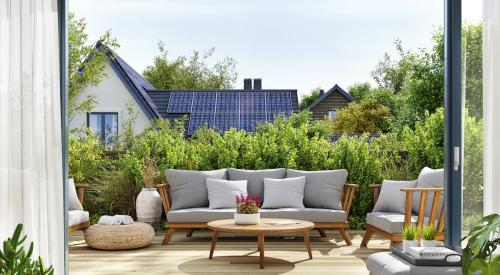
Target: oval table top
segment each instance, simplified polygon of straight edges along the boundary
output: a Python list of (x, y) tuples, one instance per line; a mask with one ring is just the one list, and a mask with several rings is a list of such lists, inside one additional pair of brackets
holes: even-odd
[[(312, 229), (314, 228), (314, 224), (311, 222), (299, 220), (265, 218), (261, 218), (259, 224), (249, 225), (236, 225), (234, 219), (219, 220), (206, 223), (208, 228), (216, 231), (229, 232), (255, 233), (268, 232), (300, 232)], [(291, 224), (283, 224), (289, 221), (294, 223)]]

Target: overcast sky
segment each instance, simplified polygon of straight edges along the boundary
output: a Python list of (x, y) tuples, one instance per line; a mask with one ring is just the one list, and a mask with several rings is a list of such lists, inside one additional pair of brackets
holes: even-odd
[[(190, 55), (193, 50), (205, 50), (215, 46), (216, 51), (214, 61), (226, 56), (234, 58), (237, 62), (238, 79), (235, 88), (243, 88), (243, 78), (263, 78), (263, 88), (297, 88), (301, 94), (317, 87), (328, 89), (337, 83), (345, 88), (356, 82), (372, 81), (370, 74), (385, 52), (394, 53), (394, 39), (400, 39), (405, 49), (430, 46), (431, 33), (443, 23), (443, 0), (322, 0), (304, 1), (254, 0), (250, 1), (220, 0), (70, 0), (69, 10), (79, 17), (85, 17), (88, 23), (87, 30), (91, 41), (95, 41), (105, 30), (110, 29), (121, 45), (117, 53), (140, 73), (152, 62), (154, 56), (158, 54), (157, 43), (161, 40), (166, 42), (171, 58), (181, 55)], [(481, 1), (464, 0), (464, 16), (476, 22), (481, 15)]]

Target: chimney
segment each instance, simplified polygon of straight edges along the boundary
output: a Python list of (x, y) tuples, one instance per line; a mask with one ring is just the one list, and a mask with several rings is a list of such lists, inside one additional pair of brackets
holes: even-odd
[(320, 97), (324, 95), (324, 90), (322, 89), (319, 90), (319, 95)]
[(253, 89), (256, 90), (261, 90), (262, 88), (262, 79), (258, 78), (255, 78), (253, 81)]
[(245, 78), (244, 81), (244, 90), (252, 90), (252, 79), (248, 78)]

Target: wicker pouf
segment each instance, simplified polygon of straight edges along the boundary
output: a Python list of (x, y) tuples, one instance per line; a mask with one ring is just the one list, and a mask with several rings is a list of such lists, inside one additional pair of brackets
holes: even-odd
[(154, 238), (155, 232), (152, 226), (144, 223), (135, 222), (135, 223), (127, 225), (102, 225), (96, 224), (89, 227), (85, 232), (85, 240), (88, 246), (96, 249), (107, 250), (123, 250), (141, 248), (150, 245)]

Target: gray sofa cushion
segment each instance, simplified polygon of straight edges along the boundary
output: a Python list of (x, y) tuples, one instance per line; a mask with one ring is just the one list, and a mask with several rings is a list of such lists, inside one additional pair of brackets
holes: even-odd
[[(400, 233), (402, 227), (404, 223), (404, 214), (398, 213), (374, 212), (367, 214), (366, 220), (367, 224), (375, 226), (389, 233)], [(418, 216), (411, 216), (411, 223), (417, 223)], [(426, 216), (424, 219), (424, 224), (427, 224), (429, 219)]]
[(228, 180), (247, 180), (247, 190), (249, 195), (254, 196), (258, 196), (262, 199), (264, 196), (264, 178), (268, 178), (279, 179), (285, 178), (286, 174), (286, 169), (284, 168), (271, 169), (257, 170), (247, 170), (231, 168), (228, 168)]
[[(313, 222), (346, 222), (346, 216), (344, 211), (340, 210), (305, 208), (283, 208), (281, 209), (261, 209), (260, 212), (262, 218), (272, 218), (295, 219), (303, 220)], [(169, 211), (167, 214), (167, 218), (168, 222), (177, 222), (181, 223), (192, 222), (208, 222), (223, 219), (230, 219), (234, 218), (235, 208), (225, 209), (193, 208), (190, 209), (184, 209)]]
[(370, 255), (367, 259), (366, 266), (371, 275), (445, 275), (460, 275), (462, 274), (460, 266), (415, 266), (410, 264), (401, 258), (390, 252), (378, 252)]
[(303, 171), (291, 169), (287, 169), (287, 177), (291, 177), (306, 176), (306, 182), (304, 194), (304, 206), (312, 208), (322, 208), (342, 210), (342, 205), (341, 203), (343, 195), (343, 189), (347, 179), (348, 171), (344, 169), (336, 170), (314, 171)]
[(304, 176), (299, 177), (290, 178), (282, 179), (274, 179), (264, 178), (264, 198), (262, 208), (304, 208), (304, 189), (306, 180)]
[(396, 181), (384, 180), (381, 189), (380, 194), (374, 207), (372, 212), (379, 212), (400, 213), (404, 214), (405, 212), (406, 193), (400, 190), (403, 188), (408, 188), (415, 187), (416, 181)]
[(170, 169), (166, 171), (166, 178), (169, 185), (169, 192), (172, 204), (171, 205), (172, 210), (197, 207), (208, 207), (208, 193), (206, 185), (206, 178), (221, 179), (227, 179), (227, 170), (225, 169), (206, 171), (178, 170)]
[[(417, 180), (416, 188), (444, 188), (444, 169), (433, 169), (426, 167), (421, 171)], [(413, 199), (413, 206), (412, 208), (414, 213), (419, 213), (420, 200), (421, 192), (415, 192)], [(434, 197), (433, 193), (427, 195), (427, 198), (425, 216), (430, 216), (432, 207), (432, 202)], [(442, 191), (440, 199), (439, 205), (442, 205), (444, 199)], [(439, 216), (440, 207), (438, 208), (437, 216)]]
[(235, 207), (236, 203), (236, 197), (242, 194), (247, 195), (247, 180), (232, 181), (217, 179), (207, 178), (206, 181), (208, 192), (209, 208), (213, 209), (220, 208), (230, 208)]
[(83, 210), (83, 208), (78, 198), (75, 185), (73, 178), (69, 178), (71, 179), (68, 179), (68, 210)]
[(89, 221), (89, 212), (81, 210), (69, 210), (68, 213), (68, 225), (69, 227), (83, 223)]

